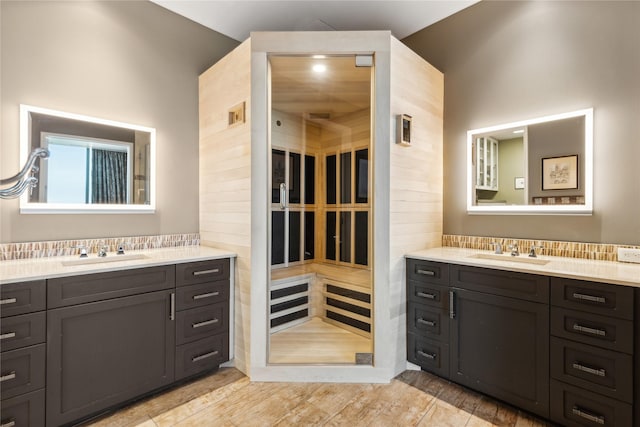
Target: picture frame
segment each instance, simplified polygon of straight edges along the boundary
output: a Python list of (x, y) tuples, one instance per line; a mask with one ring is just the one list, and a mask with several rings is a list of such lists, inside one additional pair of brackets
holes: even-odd
[(553, 190), (578, 189), (578, 154), (566, 156), (542, 158), (542, 190)]

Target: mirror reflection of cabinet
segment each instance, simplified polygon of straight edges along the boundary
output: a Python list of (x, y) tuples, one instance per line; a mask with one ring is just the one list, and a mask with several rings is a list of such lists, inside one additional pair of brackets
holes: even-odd
[(276, 149), (272, 149), (272, 177), (271, 214), (272, 228), (271, 251), (271, 265), (281, 265), (286, 266), (293, 263), (314, 258), (315, 213), (313, 209), (315, 202), (315, 157), (308, 154), (302, 155), (298, 153)]
[(480, 137), (476, 139), (476, 189), (483, 190), (498, 191), (498, 141), (490, 137)]
[(325, 213), (325, 259), (329, 261), (336, 261), (343, 264), (365, 266), (369, 266), (368, 251), (368, 200), (368, 149), (342, 151), (338, 154), (330, 154), (325, 157), (327, 174), (325, 178), (326, 194), (325, 202), (328, 208)]

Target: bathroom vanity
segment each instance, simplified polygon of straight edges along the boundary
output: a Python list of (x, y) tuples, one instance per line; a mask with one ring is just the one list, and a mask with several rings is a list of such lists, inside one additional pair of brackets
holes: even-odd
[(547, 257), (529, 262), (526, 256), (511, 260), (508, 255), (482, 259), (475, 251), (453, 248), (437, 248), (408, 255), (406, 265), (407, 293), (407, 359), (424, 370), (476, 390), (563, 425), (572, 426), (632, 426), (638, 410), (634, 405), (640, 392), (638, 343), (640, 332), (638, 311), (640, 304), (640, 267), (616, 263)]
[(2, 340), (2, 416), (2, 426), (58, 426), (90, 417), (193, 376), (214, 370), (229, 359), (229, 331), (232, 254), (208, 248), (181, 248), (146, 252), (144, 259), (90, 263), (64, 267), (61, 261), (51, 259), (8, 262), (7, 270), (23, 264), (40, 264), (40, 272), (19, 275), (25, 280), (16, 281), (17, 274), (3, 270), (3, 281), (0, 287), (2, 306), (1, 336)]

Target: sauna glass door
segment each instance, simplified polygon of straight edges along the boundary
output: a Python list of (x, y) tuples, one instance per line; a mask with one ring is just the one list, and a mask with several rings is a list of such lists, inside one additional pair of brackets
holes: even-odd
[(372, 169), (370, 165), (372, 117), (371, 99), (373, 67), (357, 67), (354, 55), (341, 56), (307, 55), (289, 56), (269, 55), (269, 69), (271, 80), (270, 100), (269, 159), (270, 206), (269, 231), (270, 271), (268, 291), (269, 364), (373, 364), (373, 328), (371, 196)]

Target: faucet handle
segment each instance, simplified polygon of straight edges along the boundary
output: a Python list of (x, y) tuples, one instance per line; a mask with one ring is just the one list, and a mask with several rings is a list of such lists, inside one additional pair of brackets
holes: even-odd
[(80, 258), (84, 258), (88, 257), (87, 251), (87, 247), (84, 245), (77, 245), (72, 248), (76, 249), (80, 249)]
[(511, 256), (519, 256), (520, 254), (519, 249), (516, 243), (514, 243), (508, 246), (508, 247), (511, 251)]
[(495, 254), (501, 254), (503, 253), (502, 244), (498, 242), (492, 242), (489, 244), (495, 247)]
[(125, 247), (127, 248), (131, 247), (131, 243), (129, 242), (122, 242), (117, 245), (117, 255), (124, 255), (125, 253)]
[(532, 245), (529, 252), (529, 257), (535, 258), (537, 257), (536, 250), (536, 249), (540, 249), (540, 250), (544, 249), (543, 246), (536, 245)]

